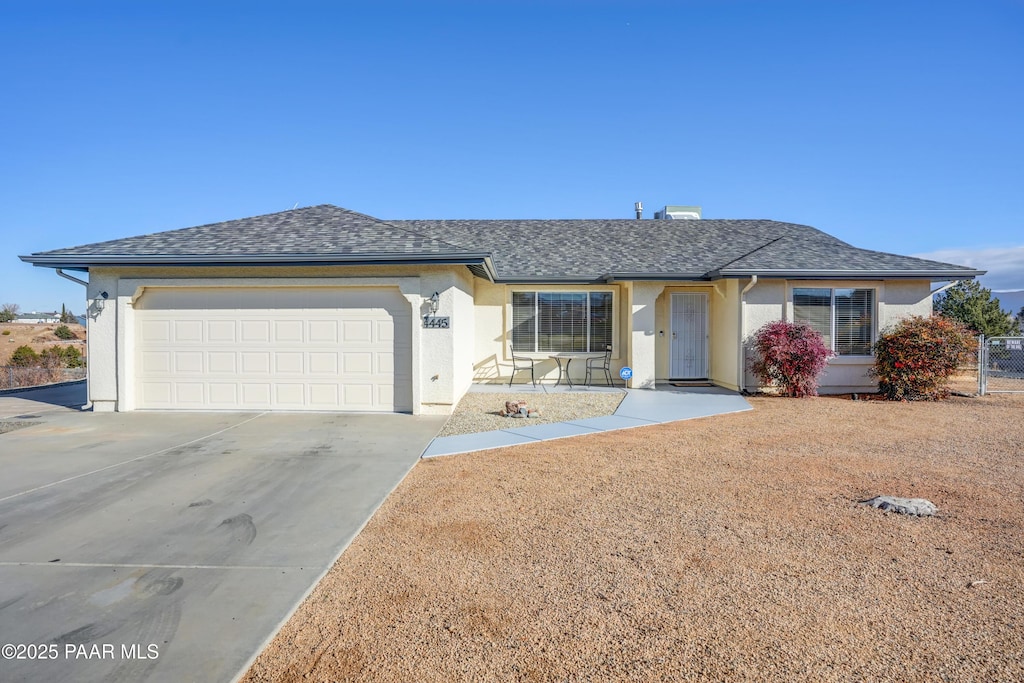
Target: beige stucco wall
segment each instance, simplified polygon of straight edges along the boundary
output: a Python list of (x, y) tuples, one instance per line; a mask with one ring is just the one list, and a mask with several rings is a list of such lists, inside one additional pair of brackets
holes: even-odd
[(723, 280), (710, 285), (680, 285), (673, 283), (663, 283), (664, 289), (658, 298), (656, 308), (656, 380), (660, 382), (671, 378), (671, 350), (672, 338), (671, 299), (673, 293), (704, 293), (708, 299), (708, 364), (709, 380), (718, 385), (733, 389), (737, 388), (738, 342), (737, 336), (738, 324), (738, 288), (735, 280)]
[[(932, 309), (929, 280), (852, 281), (848, 280), (765, 280), (761, 279), (746, 295), (744, 337), (748, 338), (767, 322), (793, 319), (792, 290), (797, 287), (846, 288), (874, 288), (876, 293), (875, 335), (908, 315), (929, 315)], [(874, 360), (869, 356), (833, 357), (822, 376), (819, 391), (823, 393), (844, 393), (860, 391), (875, 391), (878, 383), (868, 374)], [(757, 385), (757, 379), (746, 369), (746, 388), (753, 390)], [(750, 281), (740, 281), (740, 287)], [(745, 357), (751, 357), (748, 349)]]
[[(472, 382), (472, 340), (475, 335), (472, 275), (462, 266), (325, 267), (284, 268), (186, 268), (164, 267), (122, 269), (94, 268), (91, 272), (87, 295), (89, 302), (89, 392), (95, 411), (134, 410), (134, 322), (133, 302), (146, 287), (159, 286), (247, 287), (312, 286), (398, 286), (409, 303), (414, 320), (428, 312), (426, 301), (436, 290), (441, 297), (437, 315), (452, 317), (452, 327), (448, 329), (425, 329), (415, 323), (412, 327), (413, 413), (449, 413)], [(99, 293), (106, 291), (109, 297), (104, 301)]]
[[(722, 280), (712, 284), (684, 285), (677, 282), (626, 282), (607, 285), (525, 286), (497, 285), (474, 277), (462, 266), (329, 267), (285, 268), (174, 268), (92, 269), (88, 291), (89, 396), (96, 410), (131, 410), (134, 406), (133, 358), (134, 312), (132, 301), (145, 286), (399, 286), (416, 319), (428, 312), (426, 301), (436, 290), (441, 297), (437, 315), (451, 317), (451, 329), (442, 330), (413, 325), (413, 406), (416, 413), (449, 413), (473, 382), (508, 382), (511, 366), (507, 333), (511, 316), (511, 293), (516, 289), (611, 290), (616, 314), (613, 326), (613, 376), (627, 363), (633, 370), (632, 388), (654, 387), (655, 382), (669, 379), (670, 297), (674, 291), (702, 291), (709, 295), (709, 380), (719, 385), (736, 390), (742, 362), (746, 388), (756, 388), (756, 378), (746, 370), (746, 352), (741, 353), (740, 342), (768, 321), (792, 318), (792, 287), (797, 286), (840, 287), (874, 287), (877, 292), (877, 329), (883, 329), (904, 316), (931, 312), (930, 282), (926, 281), (794, 281), (762, 279), (746, 293), (741, 313), (741, 291), (751, 280)], [(841, 392), (871, 389), (875, 384), (866, 373), (872, 362), (866, 358), (834, 358), (822, 382), (822, 392)], [(558, 366), (542, 352), (537, 363), (538, 380), (555, 381)], [(573, 378), (583, 378), (583, 363), (574, 363)], [(516, 382), (528, 382), (528, 373), (520, 373)]]
[[(616, 314), (613, 324), (613, 355), (612, 359), (613, 377), (617, 378), (618, 371), (624, 363), (627, 345), (623, 330), (627, 329), (628, 323), (624, 303), (625, 299), (624, 288), (619, 284), (590, 286), (578, 285), (515, 285), (495, 284), (477, 278), (473, 282), (475, 297), (474, 303), (476, 328), (473, 349), (473, 381), (484, 383), (508, 383), (513, 366), (509, 354), (509, 332), (511, 316), (511, 299), (513, 291), (613, 291), (613, 308)], [(535, 372), (537, 381), (554, 382), (558, 376), (557, 364), (548, 353), (523, 353), (536, 359)], [(574, 361), (570, 368), (573, 380), (582, 379), (584, 372), (584, 365)], [(530, 379), (528, 370), (516, 374), (515, 383), (528, 383)], [(604, 379), (595, 379), (595, 383), (602, 384)]]

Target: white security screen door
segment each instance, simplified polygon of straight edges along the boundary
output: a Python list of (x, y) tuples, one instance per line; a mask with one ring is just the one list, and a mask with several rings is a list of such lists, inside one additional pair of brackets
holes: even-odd
[(671, 298), (671, 315), (670, 378), (687, 380), (694, 379), (708, 379), (708, 297), (706, 293), (672, 293)]

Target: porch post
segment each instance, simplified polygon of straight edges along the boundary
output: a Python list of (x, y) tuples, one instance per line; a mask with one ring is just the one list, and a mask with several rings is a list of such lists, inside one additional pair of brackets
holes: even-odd
[(656, 319), (656, 301), (664, 289), (664, 284), (644, 282), (633, 282), (631, 290), (631, 314), (630, 361), (633, 372), (630, 388), (642, 388), (651, 389), (655, 388), (657, 348)]

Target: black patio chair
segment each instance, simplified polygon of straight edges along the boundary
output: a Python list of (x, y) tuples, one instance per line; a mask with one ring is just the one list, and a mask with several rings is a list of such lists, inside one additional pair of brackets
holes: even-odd
[(589, 358), (586, 361), (585, 385), (590, 386), (593, 379), (593, 373), (595, 370), (602, 371), (605, 375), (609, 386), (614, 386), (610, 368), (612, 349), (612, 345), (607, 345), (603, 357)]
[(509, 386), (511, 387), (514, 379), (515, 373), (520, 370), (530, 369), (531, 379), (533, 386), (536, 386), (535, 374), (534, 369), (535, 359), (521, 355), (517, 355), (511, 343), (510, 344), (510, 351), (513, 364), (513, 369), (510, 378)]

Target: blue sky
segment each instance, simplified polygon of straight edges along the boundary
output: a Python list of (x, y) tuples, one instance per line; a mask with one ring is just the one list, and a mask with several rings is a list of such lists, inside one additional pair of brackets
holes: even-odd
[(382, 218), (630, 217), (637, 199), (651, 212), (666, 204), (698, 204), (712, 218), (766, 218), (810, 224), (863, 248), (941, 258), (993, 271), (983, 282), (994, 289), (1024, 289), (1024, 1), (962, 2), (742, 2), (374, 2), (0, 2), (0, 59), (4, 105), (0, 110), (0, 302), (17, 302), (23, 310), (85, 308), (82, 288), (16, 259), (21, 254), (328, 202)]

